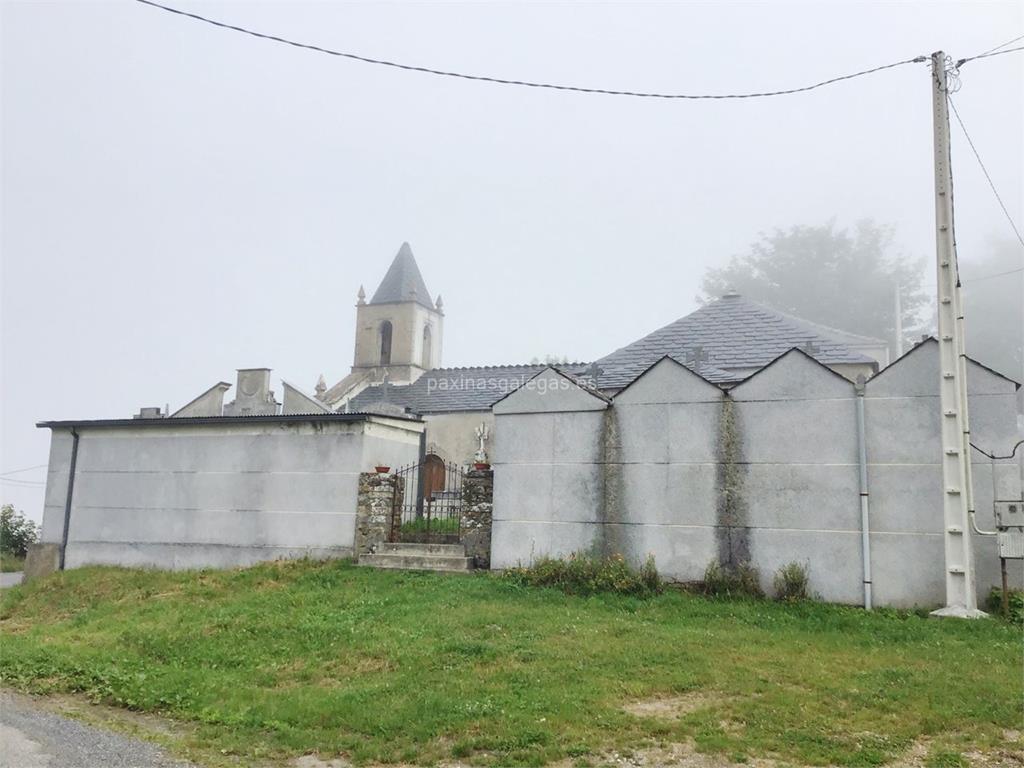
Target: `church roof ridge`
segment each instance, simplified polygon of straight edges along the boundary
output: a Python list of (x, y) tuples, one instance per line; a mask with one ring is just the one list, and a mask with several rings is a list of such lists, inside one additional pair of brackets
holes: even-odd
[(501, 364), (470, 366), (447, 366), (434, 368), (432, 371), (473, 371), (488, 370), (509, 369), (513, 368), (518, 369), (536, 368), (541, 369), (548, 367), (569, 366), (573, 367), (590, 365), (587, 361), (571, 361), (563, 363), (547, 363), (543, 362), (533, 363)]

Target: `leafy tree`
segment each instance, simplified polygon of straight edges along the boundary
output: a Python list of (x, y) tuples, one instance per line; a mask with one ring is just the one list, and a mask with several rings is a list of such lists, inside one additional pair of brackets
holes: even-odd
[(834, 220), (819, 226), (798, 226), (762, 235), (746, 253), (733, 257), (726, 267), (708, 269), (702, 284), (701, 303), (715, 299), (731, 289), (748, 298), (801, 318), (839, 329), (892, 342), (895, 338), (895, 289), (899, 286), (905, 339), (915, 339), (928, 298), (922, 287), (924, 259), (909, 259), (894, 250), (893, 227), (864, 219), (851, 229), (838, 229)]
[(29, 545), (36, 542), (38, 537), (38, 530), (36, 524), (25, 517), (23, 513), (15, 510), (12, 504), (4, 504), (0, 509), (0, 552), (19, 557), (25, 557)]

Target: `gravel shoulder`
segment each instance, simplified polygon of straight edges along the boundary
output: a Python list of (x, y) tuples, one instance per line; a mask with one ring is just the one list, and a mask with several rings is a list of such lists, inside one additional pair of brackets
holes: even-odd
[(148, 742), (116, 733), (69, 718), (49, 710), (40, 700), (6, 691), (0, 691), (0, 766), (17, 766), (21, 768), (97, 768), (196, 768), (192, 764), (171, 757), (158, 747)]

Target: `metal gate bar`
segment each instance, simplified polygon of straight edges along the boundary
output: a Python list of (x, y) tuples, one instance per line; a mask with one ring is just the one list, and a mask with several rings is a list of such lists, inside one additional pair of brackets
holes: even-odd
[(395, 485), (394, 515), (392, 519), (391, 542), (416, 542), (455, 543), (459, 540), (462, 514), (461, 493), (463, 470), (455, 463), (446, 463), (435, 457), (428, 456), (423, 462), (397, 468), (393, 473), (398, 479)]

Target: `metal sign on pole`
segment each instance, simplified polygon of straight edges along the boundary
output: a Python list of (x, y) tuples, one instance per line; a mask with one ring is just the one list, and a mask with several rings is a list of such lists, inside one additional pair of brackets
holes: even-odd
[(971, 514), (973, 502), (965, 356), (963, 337), (963, 310), (953, 228), (953, 211), (948, 104), (947, 56), (941, 50), (931, 55), (933, 108), (937, 265), (938, 337), (940, 354), (940, 423), (941, 427), (946, 605), (931, 615), (979, 619), (987, 614), (978, 610), (971, 533)]

